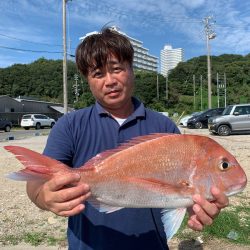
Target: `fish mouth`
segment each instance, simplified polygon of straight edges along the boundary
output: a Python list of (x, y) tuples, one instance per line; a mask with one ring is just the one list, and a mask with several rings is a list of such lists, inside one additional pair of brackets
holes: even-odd
[(245, 188), (247, 184), (247, 180), (244, 180), (243, 182), (235, 186), (231, 186), (230, 190), (227, 192), (226, 193), (227, 196), (232, 196), (243, 191)]

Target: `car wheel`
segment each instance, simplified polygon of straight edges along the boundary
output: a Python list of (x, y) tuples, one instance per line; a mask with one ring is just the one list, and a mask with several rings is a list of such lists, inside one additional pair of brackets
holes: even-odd
[(195, 125), (196, 130), (197, 129), (201, 129), (203, 126), (201, 122), (196, 122)]
[(10, 132), (11, 128), (9, 125), (6, 125), (5, 128), (5, 132)]
[(29, 130), (31, 128), (28, 127), (24, 127), (25, 130)]
[(35, 127), (36, 131), (37, 130), (41, 128), (41, 124), (39, 123), (37, 123)]
[(53, 121), (51, 124), (51, 129), (55, 124)]
[(219, 126), (218, 130), (218, 134), (221, 136), (226, 136), (230, 135), (231, 131), (230, 127), (227, 125), (223, 125)]

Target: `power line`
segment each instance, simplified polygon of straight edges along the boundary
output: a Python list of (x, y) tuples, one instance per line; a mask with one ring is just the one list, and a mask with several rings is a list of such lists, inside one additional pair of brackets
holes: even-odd
[(7, 37), (7, 38), (20, 41), (30, 43), (43, 45), (57, 47), (62, 47), (62, 45), (60, 45), (54, 44), (56, 45), (51, 44), (38, 42), (30, 41), (18, 38), (3, 34), (0, 33), (0, 36)]
[(60, 54), (64, 52), (61, 51), (52, 51), (40, 50), (36, 50), (22, 49), (10, 47), (5, 46), (1, 45), (0, 44), (0, 48), (12, 50), (24, 52), (40, 53), (48, 53), (57, 54), (61, 53)]

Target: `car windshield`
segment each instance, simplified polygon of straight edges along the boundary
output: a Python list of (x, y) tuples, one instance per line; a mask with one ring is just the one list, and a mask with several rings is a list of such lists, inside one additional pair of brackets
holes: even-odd
[(204, 111), (199, 111), (201, 112), (195, 112), (190, 115), (192, 116), (196, 116), (202, 113)]
[(26, 119), (30, 119), (31, 117), (31, 115), (23, 115), (23, 117), (21, 118)]
[(226, 107), (222, 114), (223, 115), (229, 115), (233, 107), (234, 106), (229, 106), (227, 107)]
[(209, 110), (203, 110), (205, 111), (198, 112), (198, 113), (194, 115), (194, 117), (198, 116), (207, 112)]

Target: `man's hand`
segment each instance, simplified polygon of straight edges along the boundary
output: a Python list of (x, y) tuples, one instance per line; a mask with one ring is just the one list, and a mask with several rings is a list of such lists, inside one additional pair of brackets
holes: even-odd
[(214, 201), (210, 202), (206, 200), (199, 195), (195, 195), (194, 194), (193, 199), (195, 203), (192, 208), (189, 209), (189, 216), (188, 225), (191, 229), (199, 231), (203, 230), (204, 226), (206, 225), (210, 225), (213, 223), (213, 219), (219, 214), (221, 209), (227, 206), (228, 206), (229, 202), (228, 197), (217, 188), (212, 186), (211, 191), (211, 192), (214, 198)]
[(57, 175), (45, 182), (37, 182), (31, 181), (27, 182), (27, 191), (28, 195), (33, 202), (41, 209), (48, 210), (58, 215), (67, 217), (72, 216), (78, 214), (83, 211), (85, 207), (83, 203), (90, 196), (90, 192), (89, 187), (86, 183), (79, 183), (80, 175), (75, 173), (70, 173), (63, 175)]

